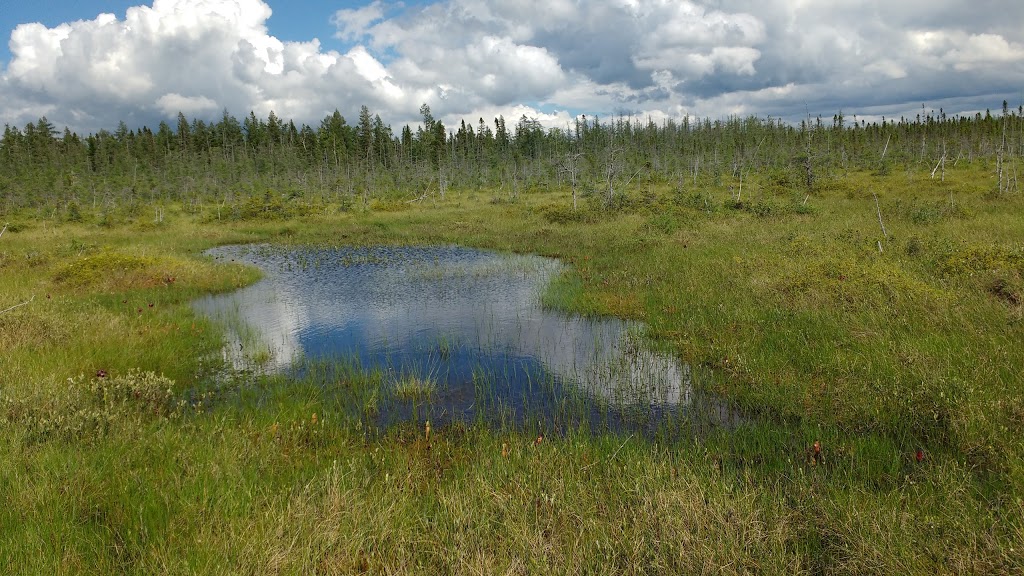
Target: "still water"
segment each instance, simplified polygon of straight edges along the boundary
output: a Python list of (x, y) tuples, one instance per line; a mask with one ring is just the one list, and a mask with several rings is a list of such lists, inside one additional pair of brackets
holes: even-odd
[[(588, 420), (598, 414), (615, 429), (639, 413), (645, 423), (699, 405), (702, 414), (725, 415), (714, 402), (693, 392), (689, 367), (644, 345), (641, 325), (610, 317), (595, 318), (570, 315), (542, 307), (540, 298), (547, 285), (563, 268), (558, 260), (529, 255), (513, 255), (452, 246), (341, 248), (298, 248), (258, 245), (219, 247), (208, 252), (215, 260), (247, 263), (263, 270), (264, 278), (256, 284), (229, 294), (207, 296), (193, 302), (194, 309), (223, 323), (229, 335), (223, 354), (236, 368), (299, 373), (312, 363), (348, 362), (377, 374), (397, 388), (408, 382), (425, 383), (431, 390), (415, 414), (443, 421), (476, 419), (486, 410), (520, 423), (530, 418), (549, 419), (561, 409), (561, 419)], [(409, 417), (412, 401), (393, 403), (385, 419), (394, 420)]]

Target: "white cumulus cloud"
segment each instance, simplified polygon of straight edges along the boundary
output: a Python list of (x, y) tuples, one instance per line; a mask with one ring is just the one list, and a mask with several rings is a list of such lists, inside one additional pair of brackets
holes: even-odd
[(156, 105), (168, 116), (181, 112), (188, 116), (193, 116), (198, 114), (205, 115), (210, 112), (218, 110), (216, 101), (202, 96), (187, 97), (174, 93), (170, 93), (162, 96), (156, 101)]
[(355, 9), (342, 9), (337, 11), (332, 19), (332, 23), (338, 27), (338, 37), (348, 40), (358, 39), (365, 35), (367, 30), (371, 24), (383, 18), (383, 10), (380, 1), (378, 0), (363, 7)]
[(283, 42), (268, 27), (273, 0), (156, 0), (126, 11), (58, 25), (22, 24), (10, 32), (11, 59), (0, 73), (0, 120), (19, 126), (44, 114), (53, 122), (82, 132), (114, 127), (120, 119), (132, 125), (151, 124), (178, 114), (214, 119), (225, 109), (237, 116), (270, 113), (314, 125), (336, 108), (352, 119), (363, 104), (395, 126), (417, 119), (420, 104), (426, 102), (447, 125), (503, 114), (511, 121), (524, 114), (561, 127), (578, 113), (647, 115), (656, 118), (754, 113), (792, 118), (860, 109), (881, 115), (919, 109), (922, 102), (949, 112), (998, 106), (1003, 98), (1014, 99), (1024, 81), (1024, 3), (1009, 3), (998, 10), (976, 10), (956, 0), (832, 0), (814, 3), (773, 0), (442, 0), (424, 4), (371, 1), (334, 13), (336, 50), (313, 38)]

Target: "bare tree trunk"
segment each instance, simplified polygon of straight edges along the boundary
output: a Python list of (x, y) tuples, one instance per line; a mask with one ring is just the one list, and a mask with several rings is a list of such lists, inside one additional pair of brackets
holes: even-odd
[(945, 167), (946, 153), (946, 146), (943, 140), (943, 152), (941, 160), (941, 169), (940, 182), (944, 182)]
[(577, 191), (579, 167), (578, 162), (582, 154), (578, 153), (573, 154), (571, 153), (565, 156), (560, 172), (565, 171), (569, 176), (571, 185), (572, 201), (573, 210), (577, 211)]
[(1003, 178), (1003, 159), (1002, 152), (1001, 150), (997, 157), (997, 163), (996, 167), (997, 177), (997, 188), (999, 193), (1003, 193), (1003, 188), (1002, 184)]
[(518, 198), (518, 170), (519, 168), (517, 163), (513, 161), (511, 172), (511, 199), (514, 200)]
[(622, 168), (616, 161), (616, 156), (622, 149), (609, 149), (605, 167), (605, 174), (608, 191), (608, 196), (607, 201), (610, 205), (614, 197), (614, 179), (621, 170)]

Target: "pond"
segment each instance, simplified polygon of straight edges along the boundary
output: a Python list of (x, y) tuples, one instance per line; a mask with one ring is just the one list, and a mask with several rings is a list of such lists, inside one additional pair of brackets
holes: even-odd
[(541, 303), (543, 291), (564, 266), (558, 260), (530, 255), (513, 255), (453, 246), (302, 248), (255, 245), (218, 247), (207, 253), (217, 260), (243, 262), (262, 269), (263, 280), (232, 293), (202, 297), (193, 303), (195, 310), (224, 324), (226, 331), (225, 359), (237, 368), (300, 375), (318, 366), (346, 365), (374, 375), (391, 398), (378, 412), (378, 421), (385, 424), (410, 418), (440, 422), (485, 420), (520, 425), (533, 421), (541, 428), (594, 425), (620, 430), (642, 426), (649, 429), (675, 415), (717, 424), (732, 417), (712, 398), (694, 392), (690, 367), (645, 345), (642, 325), (608, 317), (583, 317), (545, 308)]

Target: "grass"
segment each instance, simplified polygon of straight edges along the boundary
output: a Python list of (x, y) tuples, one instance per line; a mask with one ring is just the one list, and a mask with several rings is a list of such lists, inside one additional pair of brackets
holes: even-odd
[[(168, 207), (163, 224), (125, 222), (115, 226), (48, 222), (16, 214), (4, 217), (18, 224), (0, 237), (0, 308), (36, 299), (0, 317), (0, 573), (434, 573), (438, 572), (583, 573), (1021, 573), (1024, 565), (1024, 454), (1018, 434), (1024, 423), (1021, 209), (1024, 197), (990, 195), (982, 168), (964, 162), (940, 183), (919, 172), (853, 173), (827, 181), (810, 197), (758, 185), (757, 175), (745, 176), (743, 205), (732, 202), (728, 186), (688, 191), (657, 183), (619, 212), (584, 206), (567, 215), (568, 191), (525, 192), (517, 202), (491, 203), (486, 192), (450, 190), (446, 200), (272, 222), (220, 222)], [(584, 314), (612, 314), (645, 322), (658, 348), (690, 362), (705, 387), (749, 415), (738, 427), (643, 438), (582, 429), (536, 442), (540, 429), (453, 425), (425, 433), (420, 421), (379, 431), (371, 425), (380, 405), (430, 391), (423, 380), (396, 387), (384, 377), (355, 370), (311, 370), (296, 381), (257, 372), (227, 377), (219, 352), (223, 328), (193, 315), (192, 298), (249, 284), (258, 276), (249, 268), (203, 259), (202, 250), (215, 244), (258, 242), (294, 244), (450, 243), (558, 257), (567, 265), (544, 296), (545, 305)], [(823, 460), (811, 457), (815, 440), (822, 446)], [(879, 227), (874, 193), (888, 234)]]
[(437, 386), (436, 382), (430, 377), (420, 377), (413, 374), (403, 374), (394, 384), (393, 394), (398, 399), (407, 401), (414, 400), (424, 400), (429, 399), (436, 394)]

